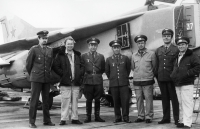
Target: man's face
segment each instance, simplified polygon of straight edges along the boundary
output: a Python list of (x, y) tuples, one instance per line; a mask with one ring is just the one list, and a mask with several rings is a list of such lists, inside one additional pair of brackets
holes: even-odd
[(96, 51), (98, 47), (98, 43), (90, 43), (89, 45), (88, 43), (88, 47), (90, 51), (91, 52), (96, 52)]
[(120, 54), (121, 46), (117, 45), (118, 46), (114, 46), (112, 47), (113, 53), (117, 55)]
[(172, 39), (172, 36), (170, 35), (162, 35), (163, 40), (165, 44), (167, 44), (171, 43)]
[(40, 45), (44, 45), (47, 44), (48, 38), (49, 37), (46, 36), (42, 37), (38, 37), (39, 43)]
[(138, 41), (137, 44), (139, 50), (143, 50), (145, 48), (146, 42), (147, 41)]
[(73, 50), (74, 46), (74, 41), (72, 40), (67, 40), (65, 46), (68, 51), (69, 51)]
[(189, 45), (185, 43), (181, 43), (177, 45), (180, 52), (185, 52), (187, 50), (188, 46)]

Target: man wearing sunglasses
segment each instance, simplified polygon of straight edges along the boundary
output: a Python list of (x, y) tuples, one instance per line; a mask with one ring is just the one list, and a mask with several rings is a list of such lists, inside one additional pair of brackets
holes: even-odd
[(163, 116), (162, 120), (157, 123), (160, 124), (164, 124), (169, 123), (171, 122), (170, 118), (170, 101), (171, 99), (173, 110), (173, 115), (175, 123), (177, 126), (179, 119), (179, 106), (177, 97), (174, 84), (171, 78), (170, 77), (171, 72), (172, 74), (173, 69), (173, 65), (177, 56), (179, 52), (178, 48), (174, 45), (172, 44), (173, 34), (174, 34), (172, 30), (170, 29), (164, 29), (162, 32), (162, 37), (164, 44), (156, 50), (155, 55), (156, 53), (157, 65), (157, 72), (156, 74), (159, 86), (161, 91), (162, 97)]
[(40, 92), (42, 96), (43, 106), (42, 104), (43, 114), (43, 124), (49, 126), (54, 126), (56, 125), (52, 123), (50, 118), (48, 100), (49, 100), (50, 80), (50, 70), (53, 54), (53, 52), (51, 48), (47, 46), (48, 37), (48, 33), (50, 32), (44, 30), (37, 33), (38, 37), (39, 44), (35, 46), (32, 47), (29, 52), (28, 55), (26, 62), (26, 68), (30, 76), (31, 88), (31, 98), (29, 112), (29, 127), (32, 128), (37, 128), (37, 126), (35, 124), (37, 111), (37, 107), (39, 99), (40, 94)]

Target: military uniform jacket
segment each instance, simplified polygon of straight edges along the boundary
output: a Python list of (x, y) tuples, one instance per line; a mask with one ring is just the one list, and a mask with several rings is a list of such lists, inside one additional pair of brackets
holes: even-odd
[(89, 51), (88, 53), (83, 54), (81, 59), (81, 63), (83, 66), (81, 71), (83, 72), (84, 76), (83, 80), (83, 84), (96, 85), (103, 84), (103, 80), (102, 75), (105, 71), (105, 59), (103, 55), (98, 53), (96, 53), (94, 61), (93, 60), (92, 55)]
[(53, 53), (52, 49), (50, 47), (46, 47), (42, 48), (40, 45), (36, 45), (31, 48), (28, 54), (28, 56), (26, 62), (26, 68), (30, 76), (30, 81), (33, 82), (37, 82), (46, 83), (50, 82), (50, 69), (52, 61)]
[(157, 64), (158, 67), (157, 68), (156, 74), (158, 81), (172, 81), (170, 77), (171, 72), (172, 74), (174, 64), (175, 62), (175, 60), (179, 52), (178, 48), (172, 44), (171, 44), (167, 50), (165, 50), (165, 46), (164, 45), (158, 48), (155, 53), (156, 54)]
[(119, 55), (119, 58), (117, 62), (117, 58), (114, 54), (113, 56), (109, 57), (106, 59), (106, 63), (105, 72), (109, 80), (109, 85), (110, 87), (125, 86), (129, 85), (129, 76), (131, 69), (131, 63), (128, 57), (124, 55)]

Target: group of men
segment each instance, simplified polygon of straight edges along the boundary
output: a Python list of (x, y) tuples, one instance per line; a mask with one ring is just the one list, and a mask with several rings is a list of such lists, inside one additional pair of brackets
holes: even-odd
[[(130, 89), (134, 90), (136, 94), (138, 117), (134, 122), (142, 122), (151, 123), (154, 115), (153, 106), (153, 84), (155, 83), (154, 79), (156, 77), (162, 94), (163, 118), (158, 124), (170, 123), (170, 99), (172, 102), (173, 112), (175, 124), (179, 128), (190, 128), (192, 124), (192, 112), (193, 108), (192, 104), (194, 83), (195, 76), (200, 73), (200, 62), (198, 58), (188, 47), (190, 40), (186, 37), (180, 37), (175, 40), (177, 46), (173, 45), (172, 41), (173, 37), (173, 31), (170, 29), (164, 29), (162, 32), (162, 38), (164, 42), (164, 45), (158, 48), (155, 52), (148, 50), (145, 46), (148, 38), (144, 35), (139, 35), (134, 38), (139, 50), (132, 55), (131, 60), (126, 56), (121, 53), (122, 42), (119, 40), (112, 40), (109, 44), (114, 54), (106, 59), (106, 62), (103, 55), (97, 52), (98, 45), (101, 41), (96, 38), (90, 38), (87, 40), (89, 52), (82, 54), (74, 49), (75, 42), (72, 38), (68, 38), (65, 40), (65, 44), (54, 60), (52, 49), (47, 46), (48, 31), (41, 31), (37, 33), (39, 42), (39, 44), (31, 48), (28, 55), (26, 67), (30, 77), (32, 91), (31, 96), (29, 115), (29, 127), (36, 128), (35, 122), (38, 102), (40, 93), (42, 90), (44, 125), (55, 126), (50, 119), (48, 104), (50, 74), (51, 68), (61, 77), (60, 81), (61, 101), (61, 118), (60, 125), (65, 125), (67, 120), (69, 120), (69, 106), (71, 102), (71, 124), (83, 124), (78, 118), (78, 111), (77, 107), (80, 87), (83, 83), (84, 89), (84, 93), (86, 100), (86, 116), (85, 123), (91, 122), (92, 106), (92, 102), (94, 99), (94, 113), (96, 122), (106, 122), (100, 116), (100, 99), (102, 96), (104, 91), (103, 86), (103, 79), (102, 74), (105, 72), (109, 80), (109, 89), (113, 98), (115, 119), (114, 123), (122, 122), (131, 123), (129, 119), (129, 107)], [(133, 74), (133, 85), (129, 85), (129, 75), (132, 68)], [(144, 106), (144, 98), (146, 102), (146, 112)]]

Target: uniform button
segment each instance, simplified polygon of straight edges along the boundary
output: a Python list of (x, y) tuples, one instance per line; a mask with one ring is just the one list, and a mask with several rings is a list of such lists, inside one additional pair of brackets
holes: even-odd
[(165, 67), (164, 68), (165, 70)]
[(164, 60), (166, 60), (165, 58)]
[(164, 64), (165, 64), (165, 63), (164, 62)]
[(118, 74), (119, 76), (119, 73)]

